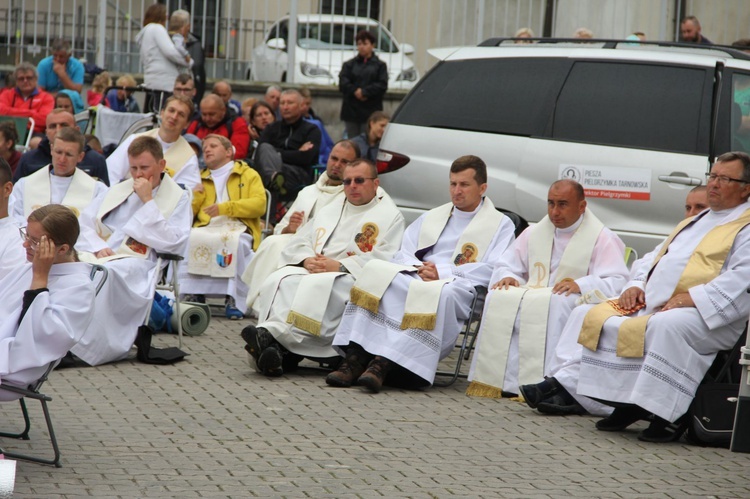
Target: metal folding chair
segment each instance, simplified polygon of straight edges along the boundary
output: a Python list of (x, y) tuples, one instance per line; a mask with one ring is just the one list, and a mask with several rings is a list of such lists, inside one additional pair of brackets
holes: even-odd
[(273, 234), (274, 230), (270, 223), (271, 216), (272, 200), (270, 191), (267, 189), (265, 189), (266, 199), (266, 211), (264, 217), (264, 227), (261, 232), (261, 238), (264, 239), (268, 236)]
[[(54, 454), (53, 458), (49, 459), (7, 451), (0, 449), (1, 453), (10, 458), (19, 459), (44, 464), (53, 465), (59, 468), (62, 467), (60, 460), (61, 455), (54, 430), (48, 405), (52, 398), (40, 392), (41, 387), (46, 381), (50, 373), (59, 362), (58, 360), (49, 364), (43, 375), (37, 380), (25, 388), (4, 384), (0, 385), (0, 391), (8, 392), (19, 395), (19, 401), (24, 421), (24, 429), (19, 433), (7, 432), (0, 432), (0, 437), (14, 438), (18, 439), (29, 440), (29, 434), (31, 427), (31, 422), (25, 401), (27, 398), (37, 400), (41, 403), (51, 444)], [(97, 274), (102, 274), (96, 287), (96, 293), (98, 294), (108, 277), (108, 271), (103, 265), (93, 264), (90, 276), (93, 282)]]

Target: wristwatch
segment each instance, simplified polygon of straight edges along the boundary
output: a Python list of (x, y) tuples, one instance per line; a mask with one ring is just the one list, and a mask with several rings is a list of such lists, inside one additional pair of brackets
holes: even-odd
[(348, 273), (349, 272), (347, 268), (342, 264), (340, 264), (339, 267), (339, 272), (346, 273)]

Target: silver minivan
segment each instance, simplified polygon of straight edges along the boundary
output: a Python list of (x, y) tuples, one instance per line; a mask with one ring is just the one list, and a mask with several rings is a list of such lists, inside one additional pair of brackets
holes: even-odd
[(683, 216), (684, 199), (688, 190), (703, 183), (713, 157), (730, 150), (750, 151), (750, 56), (738, 50), (718, 47), (697, 47), (605, 41), (582, 44), (569, 42), (516, 45), (496, 38), (478, 46), (454, 49), (425, 76), (398, 107), (382, 141), (378, 161), (382, 184), (410, 221), (425, 211), (449, 200), (446, 182), (451, 161), (464, 154), (474, 154), (484, 159), (489, 169), (489, 196), (498, 208), (516, 213), (532, 224), (545, 216), (547, 187), (558, 178), (572, 178), (583, 184), (590, 206), (600, 219), (641, 254), (654, 248)]

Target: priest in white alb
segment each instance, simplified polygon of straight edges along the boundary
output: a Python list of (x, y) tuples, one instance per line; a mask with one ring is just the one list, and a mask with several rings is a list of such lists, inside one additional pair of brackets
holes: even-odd
[(256, 316), (259, 312), (257, 300), (261, 285), (270, 274), (280, 267), (279, 257), (283, 249), (289, 242), (300, 226), (304, 225), (307, 221), (314, 217), (315, 213), (339, 196), (344, 196), (342, 177), (344, 167), (350, 162), (359, 157), (359, 150), (355, 143), (348, 140), (342, 140), (333, 147), (328, 159), (325, 172), (321, 174), (315, 183), (302, 189), (282, 220), (274, 228), (274, 234), (265, 238), (256, 252), (255, 256), (246, 268), (242, 277), (249, 290), (247, 297), (247, 310), (253, 309)]
[(356, 383), (378, 393), (390, 372), (391, 378), (412, 378), (411, 387), (432, 385), (439, 361), (452, 351), (463, 324), (469, 316), (476, 286), (487, 287), (494, 268), (502, 254), (514, 239), (514, 225), (511, 220), (496, 209), (490, 199), (484, 196), (487, 186), (487, 167), (477, 156), (462, 156), (454, 161), (450, 169), (449, 186), (451, 201), (423, 215), (407, 228), (401, 247), (390, 262), (374, 260), (366, 265), (351, 292), (351, 302), (346, 308), (333, 343), (346, 358), (338, 369), (327, 376), (326, 383), (332, 386), (347, 387)]
[[(597, 429), (604, 431), (619, 431), (642, 419), (651, 418), (651, 425), (639, 435), (639, 440), (661, 442), (678, 439), (686, 427), (680, 424), (701, 382), (718, 352), (732, 348), (744, 331), (750, 308), (750, 295), (747, 290), (750, 279), (750, 181), (750, 156), (742, 152), (729, 152), (718, 157), (708, 176), (708, 202), (710, 209), (680, 223), (653, 255), (648, 271), (642, 280), (631, 281), (620, 297), (575, 314), (565, 330), (579, 333), (578, 340), (584, 348), (576, 387), (568, 384), (562, 388), (580, 400), (587, 396), (617, 406), (610, 416), (597, 422)], [(534, 394), (544, 398), (551, 391), (561, 391), (557, 379), (550, 379), (534, 387)]]
[(13, 191), (12, 172), (8, 163), (2, 158), (0, 158), (0, 280), (13, 270), (25, 264), (26, 262), (26, 255), (22, 245), (22, 241), (20, 233), (20, 225), (9, 214), (9, 200)]
[(79, 343), (71, 352), (90, 365), (96, 365), (125, 358), (134, 342), (139, 325), (144, 324), (154, 296), (157, 252), (185, 255), (192, 219), (192, 212), (188, 192), (182, 188), (164, 172), (165, 164), (161, 145), (153, 137), (138, 137), (128, 148), (131, 178), (114, 185), (99, 205), (91, 205), (81, 216), (82, 233), (77, 247), (90, 255), (81, 255), (82, 260), (104, 262), (109, 270), (109, 278), (98, 295), (94, 320)]
[(343, 173), (344, 197), (338, 198), (317, 212), (314, 218), (302, 227), (282, 252), (281, 259), (284, 266), (269, 276), (263, 284), (260, 293), (260, 315), (257, 326), (248, 326), (242, 331), (245, 347), (257, 364), (258, 371), (267, 376), (277, 376), (294, 369), (302, 358), (323, 359), (339, 358), (332, 346), (333, 337), (342, 315), (351, 287), (367, 262), (374, 259), (389, 260), (399, 248), (404, 231), (404, 219), (400, 211), (388, 196), (379, 196), (376, 166), (367, 160), (358, 159), (346, 166)]
[(563, 327), (576, 302), (617, 295), (628, 278), (628, 272), (624, 259), (624, 243), (598, 220), (587, 206), (582, 186), (573, 180), (554, 181), (548, 192), (548, 215), (537, 224), (525, 230), (506, 253), (492, 276), (492, 288), (486, 300), (476, 349), (470, 369), (468, 395), (499, 398), (503, 392), (517, 394), (519, 385), (540, 379), (546, 371)]
[(194, 189), (192, 205), (194, 220), (190, 237), (186, 264), (180, 266), (179, 277), (181, 293), (193, 296), (193, 300), (205, 302), (205, 295), (225, 298), (225, 316), (231, 320), (243, 319), (248, 286), (239, 277), (252, 258), (261, 238), (260, 218), (266, 210), (266, 194), (260, 175), (243, 161), (233, 161), (234, 149), (228, 138), (212, 133), (203, 139), (203, 153), (207, 168), (201, 174), (202, 183)]
[(107, 159), (107, 165), (110, 183), (113, 186), (122, 180), (130, 177), (130, 169), (127, 151), (130, 145), (137, 137), (144, 136), (152, 137), (158, 141), (162, 148), (167, 170), (176, 182), (190, 189), (194, 188), (201, 183), (198, 159), (194, 151), (182, 134), (194, 112), (194, 104), (189, 98), (181, 95), (173, 95), (167, 99), (165, 106), (160, 113), (161, 123), (160, 127), (125, 138)]
[(85, 144), (83, 135), (76, 128), (67, 127), (59, 129), (51, 145), (52, 164), (18, 180), (10, 200), (12, 214), (19, 223), (23, 223), (32, 211), (47, 204), (61, 204), (66, 206), (78, 216), (91, 204), (100, 201), (108, 189), (104, 183), (93, 178), (76, 166), (83, 157)]

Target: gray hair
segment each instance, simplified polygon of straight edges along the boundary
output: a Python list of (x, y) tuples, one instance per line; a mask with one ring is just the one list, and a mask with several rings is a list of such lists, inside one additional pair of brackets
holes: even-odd
[(715, 163), (724, 163), (739, 160), (743, 166), (743, 170), (742, 179), (746, 181), (750, 182), (750, 155), (744, 152), (738, 151), (732, 151), (720, 155), (716, 160)]
[(22, 62), (14, 69), (14, 75), (17, 79), (20, 73), (27, 73), (31, 72), (34, 76), (34, 78), (38, 78), (37, 68), (32, 64), (28, 62)]
[(279, 92), (282, 92), (282, 87), (278, 85), (274, 84), (275, 85), (270, 85), (266, 90), (265, 95), (268, 95), (270, 91), (275, 90)]
[(54, 40), (51, 46), (51, 51), (54, 52), (65, 51), (68, 55), (72, 54), (72, 50), (71, 43), (67, 40), (60, 38)]

